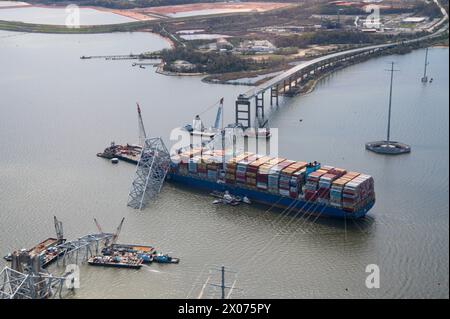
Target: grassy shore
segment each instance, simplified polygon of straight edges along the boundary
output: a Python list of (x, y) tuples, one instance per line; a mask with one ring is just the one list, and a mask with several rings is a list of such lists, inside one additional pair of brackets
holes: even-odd
[(73, 28), (62, 25), (56, 25), (38, 24), (9, 21), (0, 20), (0, 30), (36, 33), (50, 33), (73, 34), (101, 33), (126, 32), (135, 31), (151, 27), (155, 25), (155, 21), (140, 21), (118, 24), (87, 26), (81, 26), (78, 28)]
[(61, 25), (38, 24), (13, 21), (8, 21), (0, 20), (0, 30), (21, 32), (40, 33), (78, 34), (99, 33), (126, 32), (138, 31), (151, 29), (157, 25), (167, 23), (174, 23), (190, 21), (201, 20), (208, 18), (232, 16), (241, 16), (258, 15), (262, 13), (248, 12), (241, 12), (225, 13), (216, 14), (174, 18), (157, 19), (114, 24), (100, 25), (81, 26), (77, 28), (72, 28)]

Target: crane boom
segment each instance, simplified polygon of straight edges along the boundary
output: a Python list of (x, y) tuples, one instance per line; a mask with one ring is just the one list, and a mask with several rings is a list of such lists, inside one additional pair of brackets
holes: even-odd
[(94, 221), (99, 232), (102, 234), (104, 233), (102, 230), (102, 229), (96, 218), (94, 218)]
[(145, 129), (142, 118), (141, 111), (139, 103), (136, 103), (137, 107), (138, 118), (139, 134), (139, 142), (141, 146), (143, 146), (147, 137), (146, 134)]
[(116, 231), (113, 235), (111, 244), (115, 244), (121, 231), (124, 221), (125, 218), (123, 217), (119, 225), (116, 230)]
[(63, 236), (64, 238), (63, 231), (63, 227), (62, 222), (57, 219), (55, 215), (54, 217), (54, 221), (55, 229), (58, 241), (61, 242), (63, 241)]
[(222, 98), (219, 103), (219, 107), (217, 112), (214, 127), (215, 129), (219, 129), (219, 128), (221, 117), (223, 118), (223, 98)]

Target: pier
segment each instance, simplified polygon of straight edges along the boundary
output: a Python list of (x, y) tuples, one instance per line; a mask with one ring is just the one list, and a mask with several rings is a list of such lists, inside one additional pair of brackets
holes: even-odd
[(131, 54), (127, 55), (108, 55), (88, 56), (82, 56), (79, 58), (83, 60), (94, 59), (117, 60), (136, 60), (157, 59), (161, 59), (162, 57), (160, 53), (158, 53), (155, 52), (153, 53)]

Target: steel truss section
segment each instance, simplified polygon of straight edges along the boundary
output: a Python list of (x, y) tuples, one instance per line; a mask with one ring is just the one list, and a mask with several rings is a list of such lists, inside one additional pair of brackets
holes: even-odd
[(162, 187), (170, 165), (170, 154), (161, 138), (150, 138), (146, 139), (136, 171), (135, 177), (132, 184), (128, 199), (128, 206), (137, 209), (141, 210), (152, 200), (158, 195)]
[(78, 264), (79, 261), (85, 261), (94, 254), (93, 253), (94, 251), (97, 256), (99, 249), (100, 243), (105, 243), (111, 240), (114, 234), (106, 233), (99, 234), (87, 235), (75, 240), (66, 242), (57, 246), (62, 251), (57, 260), (58, 266), (61, 259), (64, 266), (67, 263), (73, 263)]
[(46, 299), (54, 297), (57, 295), (61, 296), (61, 293), (65, 279), (64, 277), (56, 277), (48, 273), (41, 273), (37, 274), (29, 273), (22, 273), (14, 270), (6, 266), (0, 273), (0, 299)]

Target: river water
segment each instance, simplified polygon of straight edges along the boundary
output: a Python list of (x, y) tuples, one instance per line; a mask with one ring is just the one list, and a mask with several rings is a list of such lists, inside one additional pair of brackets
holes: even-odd
[[(419, 50), (403, 56), (382, 57), (339, 71), (321, 81), (314, 92), (308, 95), (284, 100), (271, 121), (271, 126), (279, 128), (281, 155), (293, 159), (321, 162), (371, 174), (376, 182), (377, 203), (366, 218), (357, 222), (282, 218), (279, 214), (251, 206), (231, 207), (214, 206), (208, 195), (166, 184), (157, 200), (141, 213), (126, 207), (127, 196), (135, 168), (125, 163), (114, 165), (94, 155), (111, 142), (137, 142), (138, 131), (134, 103), (140, 101), (148, 135), (161, 136), (167, 141), (171, 129), (191, 121), (193, 117), (224, 96), (226, 121), (232, 121), (234, 99), (249, 87), (206, 84), (197, 77), (170, 77), (156, 74), (153, 68), (133, 68), (130, 61), (79, 60), (81, 55), (124, 54), (156, 50), (169, 46), (162, 38), (146, 33), (123, 33), (99, 35), (49, 35), (0, 32), (0, 253), (4, 254), (16, 248), (28, 247), (53, 234), (52, 215), (63, 221), (66, 238), (71, 239), (96, 231), (93, 218), (97, 218), (105, 230), (113, 231), (123, 216), (126, 220), (120, 238), (121, 242), (151, 244), (182, 259), (180, 265), (152, 265), (137, 271), (97, 268), (81, 265), (81, 286), (72, 298), (195, 298), (200, 294), (204, 281), (217, 282), (220, 278), (210, 270), (214, 265), (225, 265), (238, 273), (227, 273), (228, 283), (240, 287), (230, 297), (297, 298), (448, 297), (449, 247), (448, 225), (449, 161), (448, 116), (449, 48), (430, 49), (430, 75), (435, 79), (432, 84), (423, 85), (420, 81), (425, 51)], [(412, 154), (396, 157), (379, 156), (366, 151), (363, 143), (385, 138), (389, 74), (384, 71), (392, 59), (400, 71), (395, 74), (392, 126), (392, 138), (412, 145)], [(367, 264), (377, 264), (380, 269), (380, 289), (367, 289), (365, 284)], [(219, 291), (206, 287), (202, 297), (220, 297)], [(215, 116), (214, 109), (201, 115), (209, 125)]]
[[(90, 8), (79, 8), (74, 12), (74, 8), (68, 7), (67, 9), (63, 7), (55, 8), (33, 7), (14, 8), (10, 6), (8, 2), (0, 1), (0, 20), (42, 24), (57, 25), (65, 25), (67, 20), (72, 25), (76, 20), (78, 25), (92, 25), (113, 24), (131, 22), (136, 21), (136, 20), (110, 12), (97, 10)], [(77, 20), (73, 19), (77, 16)]]

